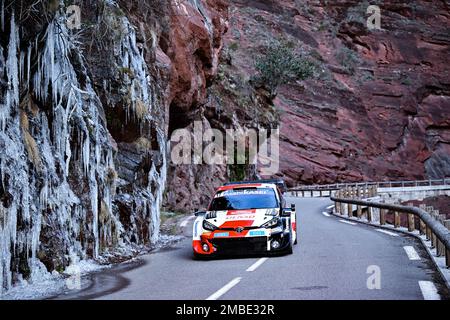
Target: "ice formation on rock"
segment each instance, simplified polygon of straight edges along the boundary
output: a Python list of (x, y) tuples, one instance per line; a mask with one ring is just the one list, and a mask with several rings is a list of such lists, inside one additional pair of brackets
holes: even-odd
[[(9, 43), (6, 49), (0, 45), (0, 85), (5, 82), (7, 87), (0, 87), (0, 294), (11, 287), (16, 278), (28, 277), (32, 281), (36, 266), (46, 266), (48, 271), (64, 269), (74, 257), (78, 259), (99, 258), (105, 249), (126, 245), (125, 233), (135, 232), (124, 229), (114, 203), (115, 199), (126, 195), (116, 193), (114, 144), (107, 128), (102, 104), (86, 71), (83, 55), (71, 31), (67, 29), (63, 14), (57, 14), (40, 35), (31, 43), (21, 44), (19, 30), (13, 15), (10, 19)], [(131, 114), (150, 118), (149, 110), (154, 102), (152, 97), (149, 75), (143, 55), (137, 46), (134, 30), (126, 17), (121, 17), (125, 35), (118, 45), (118, 64), (134, 73), (133, 79), (125, 79), (125, 85), (130, 88)], [(149, 218), (149, 241), (156, 242), (159, 236), (159, 211), (166, 178), (166, 139), (162, 130), (156, 130), (160, 157), (158, 166), (153, 163), (148, 174), (148, 185), (141, 193), (136, 192), (133, 197), (141, 201)]]

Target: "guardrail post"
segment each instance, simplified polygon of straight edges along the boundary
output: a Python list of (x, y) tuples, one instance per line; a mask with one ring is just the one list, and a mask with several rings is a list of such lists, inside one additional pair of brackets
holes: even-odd
[(362, 206), (358, 205), (357, 206), (357, 218), (360, 219), (361, 219), (362, 213)]
[(388, 210), (384, 209), (380, 209), (380, 225), (385, 225), (386, 223), (386, 211)]
[(429, 240), (427, 241), (431, 240), (431, 230), (428, 226), (427, 224), (426, 227), (425, 236), (426, 234), (426, 240)]
[[(436, 251), (438, 256), (445, 256), (446, 253), (446, 249), (444, 244), (437, 238), (436, 241)], [(439, 215), (439, 211), (437, 209), (437, 219), (441, 224), (445, 226), (445, 219), (446, 215)]]
[(394, 227), (397, 228), (400, 226), (400, 213), (396, 211), (394, 213)]
[[(431, 244), (431, 248), (436, 248), (437, 245), (436, 240), (436, 235), (430, 230), (430, 236)], [(436, 219), (435, 212), (434, 208), (432, 206), (428, 206), (427, 205), (426, 210), (434, 219)]]
[(413, 232), (415, 229), (415, 222), (414, 215), (412, 214), (408, 214), (408, 230), (409, 232)]
[[(446, 248), (445, 254), (446, 260), (446, 264), (447, 268), (450, 268), (450, 248)], [(450, 220), (445, 220), (444, 222), (444, 226), (449, 230), (450, 230)]]
[(367, 221), (370, 222), (372, 221), (372, 209), (369, 205), (367, 208)]
[(420, 235), (424, 235), (426, 232), (426, 226), (423, 220), (421, 219), (420, 218), (419, 231)]
[[(415, 218), (413, 214), (409, 213), (408, 214), (408, 230), (409, 232), (413, 232), (415, 229)], [(407, 205), (411, 207), (414, 205), (410, 203)]]
[(435, 234), (433, 234), (435, 233), (431, 231), (431, 247), (433, 248), (437, 248), (437, 244), (436, 240), (437, 238)]

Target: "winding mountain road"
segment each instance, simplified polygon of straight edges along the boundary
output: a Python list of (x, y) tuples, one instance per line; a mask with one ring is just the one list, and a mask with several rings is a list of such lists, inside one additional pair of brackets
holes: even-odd
[(84, 282), (81, 290), (67, 291), (56, 299), (176, 299), (188, 300), (219, 299), (235, 300), (258, 299), (418, 299), (449, 299), (450, 295), (448, 290), (419, 240), (399, 233), (381, 231), (373, 227), (341, 220), (327, 213), (327, 207), (332, 204), (329, 199), (317, 198), (287, 198), (288, 202), (296, 203), (297, 209), (299, 241), (292, 255), (276, 257), (241, 257), (201, 261), (193, 260), (191, 247), (192, 219), (187, 220), (180, 225), (186, 238), (171, 248), (143, 256), (138, 263), (123, 264), (105, 271), (94, 273)]

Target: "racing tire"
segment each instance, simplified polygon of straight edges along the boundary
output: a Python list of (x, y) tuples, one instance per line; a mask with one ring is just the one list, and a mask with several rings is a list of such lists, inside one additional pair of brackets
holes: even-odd
[(289, 245), (285, 250), (285, 254), (289, 254), (287, 255), (293, 254), (293, 242), (292, 240), (293, 236), (292, 231), (292, 226), (291, 224), (290, 230), (290, 234)]
[(297, 224), (297, 217), (296, 215), (296, 219), (295, 234), (295, 238), (294, 245), (297, 245), (298, 243), (298, 239)]
[(290, 243), (287, 249), (285, 250), (285, 254), (289, 255), (292, 254), (293, 254), (293, 244), (291, 240)]

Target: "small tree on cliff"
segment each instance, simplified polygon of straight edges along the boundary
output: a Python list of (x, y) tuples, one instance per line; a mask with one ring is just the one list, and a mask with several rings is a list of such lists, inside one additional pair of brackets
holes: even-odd
[(253, 79), (257, 85), (266, 87), (274, 98), (275, 97), (279, 86), (296, 80), (304, 80), (310, 77), (314, 74), (314, 64), (302, 55), (294, 51), (293, 45), (285, 42), (274, 41), (264, 48), (264, 55), (259, 56), (256, 60), (255, 66), (258, 73)]

